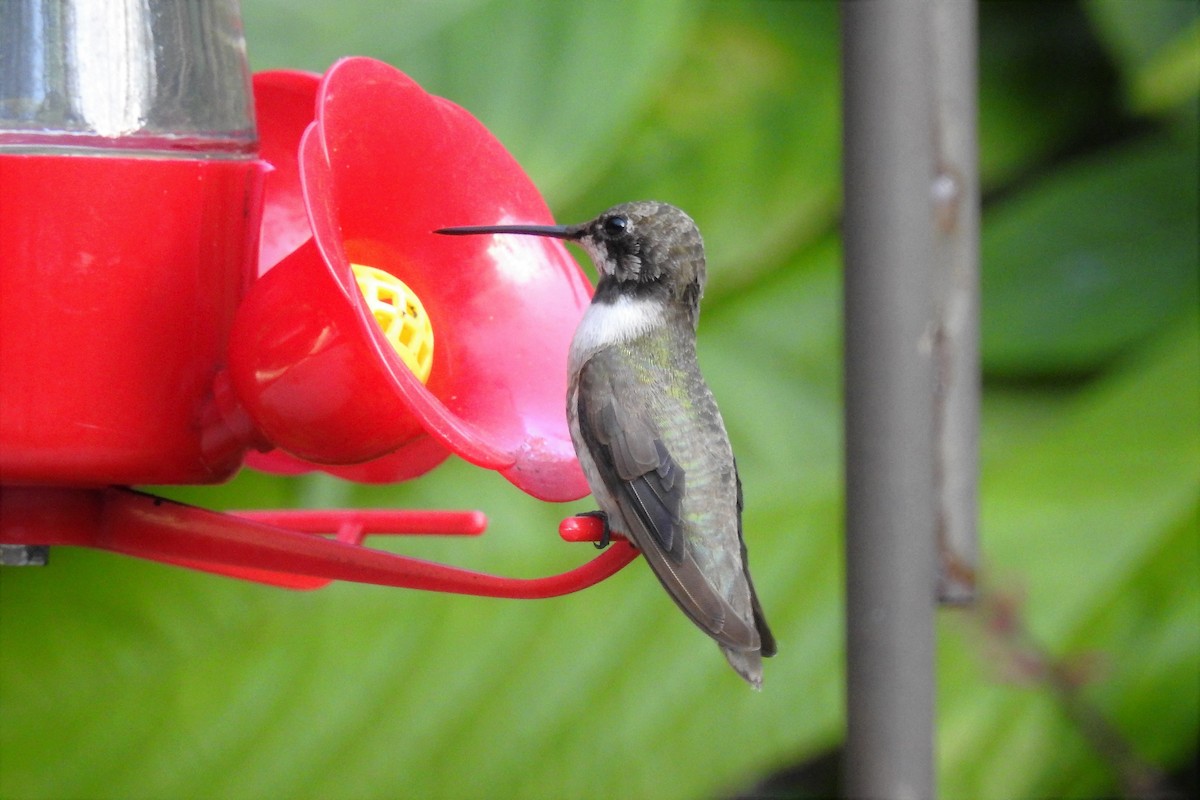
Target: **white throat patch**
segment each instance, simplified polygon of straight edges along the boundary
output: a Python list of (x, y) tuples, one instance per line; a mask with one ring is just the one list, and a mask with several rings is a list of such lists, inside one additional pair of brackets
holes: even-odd
[(571, 364), (578, 365), (600, 349), (637, 338), (664, 322), (663, 306), (661, 300), (637, 299), (619, 295), (613, 303), (592, 303), (587, 309), (576, 331), (571, 347)]

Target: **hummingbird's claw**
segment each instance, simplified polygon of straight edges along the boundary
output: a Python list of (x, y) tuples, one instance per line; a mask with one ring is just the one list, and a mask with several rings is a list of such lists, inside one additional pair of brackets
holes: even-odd
[(602, 509), (578, 513), (576, 516), (597, 518), (602, 522), (603, 528), (601, 537), (598, 541), (594, 543), (594, 547), (599, 550), (605, 549), (611, 543), (611, 529), (609, 525), (608, 516)]

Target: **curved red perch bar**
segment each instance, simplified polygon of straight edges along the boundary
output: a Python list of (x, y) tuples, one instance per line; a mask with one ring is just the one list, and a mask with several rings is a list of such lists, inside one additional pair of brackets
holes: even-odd
[[(119, 487), (95, 490), (0, 486), (0, 542), (25, 544), (87, 546), (278, 586), (300, 589), (320, 588), (334, 579), (443, 592), (518, 599), (541, 599), (576, 592), (607, 578), (632, 561), (639, 552), (624, 539), (616, 539), (604, 552), (581, 566), (561, 574), (531, 579), (501, 577), (366, 548), (358, 544), (364, 534), (390, 532), (474, 535), (482, 532), (486, 520), (481, 512), (377, 511), (289, 511), (222, 514)], [(574, 518), (563, 523), (566, 529), (599, 529), (597, 520)], [(311, 535), (335, 528), (337, 540)]]

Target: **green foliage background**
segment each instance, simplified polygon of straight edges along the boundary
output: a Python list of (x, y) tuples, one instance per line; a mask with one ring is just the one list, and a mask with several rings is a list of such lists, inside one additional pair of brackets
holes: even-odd
[[(771, 772), (836, 748), (842, 735), (842, 621), (838, 25), (833, 3), (628, 1), (601, 3), (242, 0), (252, 66), (324, 69), (339, 55), (363, 54), (385, 59), (479, 115), (528, 169), (563, 222), (588, 218), (614, 202), (654, 196), (689, 209), (707, 236), (711, 279), (699, 341), (703, 364), (726, 415), (747, 488), (747, 528), (761, 593), (781, 644), (760, 695), (747, 690), (638, 563), (591, 591), (545, 602), (494, 601), (345, 584), (303, 595), (94, 552), (55, 550), (51, 568), (0, 571), (0, 796), (7, 798), (484, 798), (703, 798), (742, 792)], [(1200, 85), (1200, 25), (1195, 2), (1101, 0), (1085, 4), (983, 4), (981, 114), (984, 228), (983, 610), (942, 612), (939, 630), (939, 785), (946, 798), (1105, 796), (1190, 762), (1200, 733), (1200, 335), (1198, 329), (1197, 89)], [(559, 518), (589, 505), (547, 506), (522, 496), (496, 475), (453, 461), (411, 484), (368, 488), (317, 476), (283, 479), (246, 471), (226, 486), (162, 490), (208, 507), (336, 506), (479, 507), (490, 513), (491, 531), (478, 542), (411, 540), (387, 547), (490, 571), (529, 576), (560, 570), (589, 556), (554, 533)], [(1066, 675), (1067, 695), (1053, 689), (1048, 674)]]

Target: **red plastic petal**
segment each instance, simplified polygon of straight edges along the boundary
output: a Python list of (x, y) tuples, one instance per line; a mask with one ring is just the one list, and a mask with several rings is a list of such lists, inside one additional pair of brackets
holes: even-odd
[[(357, 310), (362, 337), (377, 362), (384, 367), (393, 389), (424, 428), (446, 443), (454, 452), (471, 462), (493, 470), (511, 466), (516, 458), (511, 452), (495, 447), (466, 421), (452, 412), (429, 391), (398, 357), (362, 301), (342, 241), (342, 232), (337, 226), (329, 165), (325, 158), (315, 126), (307, 131), (301, 143), (301, 175), (316, 242), (335, 280)], [(439, 345), (444, 352), (449, 338), (444, 330)], [(437, 375), (436, 359), (430, 384)], [(469, 392), (475, 388), (467, 385), (461, 390)], [(366, 261), (369, 265), (378, 266), (378, 262)]]
[(280, 70), (259, 73), (252, 76), (256, 117), (260, 140), (260, 156), (272, 165), (272, 171), (266, 176), (264, 204), (259, 253), (259, 273), (265, 272), (311, 237), (311, 233), (300, 187), (297, 153), (301, 136), (315, 116), (315, 106), (320, 76), (313, 73)]
[[(302, 136), (315, 117), (315, 106), (321, 75), (305, 72), (278, 70), (259, 73), (254, 76), (254, 91), (261, 157), (272, 165), (272, 170), (267, 177), (259, 257), (259, 274), (266, 272), (313, 237), (301, 188), (298, 153)], [(342, 466), (318, 465), (278, 450), (264, 453), (250, 452), (245, 459), (249, 466), (276, 474), (295, 475), (319, 469), (350, 480), (369, 482), (398, 482), (420, 476), (444, 461), (450, 454), (443, 446), (426, 436), (420, 436), (386, 456), (361, 464)]]

